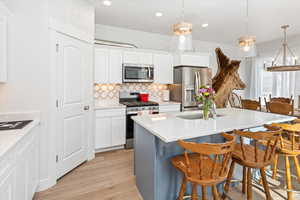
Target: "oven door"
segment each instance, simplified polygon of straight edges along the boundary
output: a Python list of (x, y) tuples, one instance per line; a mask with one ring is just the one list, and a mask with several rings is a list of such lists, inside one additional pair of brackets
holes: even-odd
[(123, 81), (124, 83), (141, 82), (153, 82), (154, 80), (154, 67), (151, 65), (143, 65), (127, 64), (123, 64)]

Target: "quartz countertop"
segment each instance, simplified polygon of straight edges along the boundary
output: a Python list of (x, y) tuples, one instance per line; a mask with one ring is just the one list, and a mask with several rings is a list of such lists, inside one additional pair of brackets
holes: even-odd
[(3, 156), (14, 147), (16, 146), (18, 142), (22, 140), (22, 138), (26, 136), (32, 129), (40, 124), (40, 119), (38, 111), (33, 113), (23, 113), (17, 114), (19, 113), (0, 114), (0, 122), (10, 121), (29, 120), (33, 120), (31, 123), (27, 124), (24, 128), (20, 129), (0, 131), (0, 161), (2, 156)]
[(180, 118), (181, 117), (192, 115), (200, 115), (203, 111), (176, 112), (170, 113), (166, 113), (155, 115), (151, 115), (133, 116), (132, 119), (138, 124), (143, 127), (166, 143), (177, 141), (181, 139), (190, 139), (205, 136), (231, 131), (235, 129), (241, 129), (252, 128), (261, 126), (265, 124), (276, 123), (291, 121), (297, 118), (294, 117), (281, 115), (261, 112), (241, 109), (229, 108), (224, 109), (217, 109), (217, 114), (220, 115), (217, 119), (212, 119), (206, 120), (200, 119), (194, 119), (192, 120)]
[(174, 105), (179, 105), (182, 103), (172, 101), (168, 101), (166, 102), (162, 101), (157, 103), (159, 103), (159, 106), (163, 106)]
[(118, 108), (122, 109), (123, 107), (125, 110), (126, 106), (122, 104), (121, 104), (118, 102), (96, 102), (95, 105), (95, 110), (113, 109), (118, 109)]

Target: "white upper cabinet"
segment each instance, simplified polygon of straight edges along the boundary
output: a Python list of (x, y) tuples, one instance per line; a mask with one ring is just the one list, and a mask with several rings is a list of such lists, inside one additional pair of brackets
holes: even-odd
[(8, 32), (7, 27), (8, 17), (10, 16), (10, 12), (8, 10), (1, 1), (0, 4), (0, 82), (4, 83), (7, 82), (7, 47), (8, 43), (7, 32)]
[(123, 57), (123, 53), (121, 50), (109, 49), (95, 48), (95, 72), (94, 77), (95, 83), (109, 83), (113, 84), (122, 83), (122, 69)]
[(94, 64), (95, 68), (94, 73), (94, 81), (97, 83), (109, 83), (109, 51), (104, 49), (99, 49), (95, 48), (95, 60)]
[(197, 66), (202, 67), (200, 66), (207, 67), (210, 65), (210, 55), (207, 53), (184, 53), (182, 54), (176, 54), (174, 57), (174, 66), (178, 66), (182, 65), (189, 66)]
[(154, 70), (155, 74), (154, 75), (155, 83), (166, 84), (172, 84), (173, 82), (173, 56), (170, 54), (164, 53), (160, 53), (158, 54), (154, 54), (153, 57), (153, 61), (155, 69)]
[(124, 54), (124, 59), (123, 57), (124, 63), (139, 64), (153, 64), (153, 54), (151, 53), (138, 52), (130, 51), (125, 51)]

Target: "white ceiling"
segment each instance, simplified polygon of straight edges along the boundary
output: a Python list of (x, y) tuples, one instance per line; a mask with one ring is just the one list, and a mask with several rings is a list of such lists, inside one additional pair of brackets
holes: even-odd
[[(112, 0), (112, 4), (109, 8), (102, 4), (102, 0), (97, 0), (96, 19), (96, 23), (133, 29), (144, 31), (172, 35), (172, 24), (176, 23), (180, 20), (182, 0)], [(246, 0), (185, 0), (186, 7), (185, 11), (186, 21), (193, 23), (193, 38), (204, 41), (210, 41), (228, 43), (235, 43), (238, 37), (245, 34), (246, 30), (245, 26)], [(300, 0), (249, 0), (249, 30), (250, 34), (256, 35), (258, 43), (276, 39), (282, 37), (282, 33), (279, 27), (283, 24), (290, 24), (291, 28), (287, 31), (289, 35), (293, 35), (300, 34)], [(163, 17), (158, 18), (154, 15), (158, 11), (163, 12)], [(200, 26), (204, 23), (208, 23), (209, 27), (205, 29)]]

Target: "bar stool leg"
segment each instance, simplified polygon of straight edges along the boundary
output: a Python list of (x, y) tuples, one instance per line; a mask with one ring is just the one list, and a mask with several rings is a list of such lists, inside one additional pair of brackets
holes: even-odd
[[(230, 168), (226, 182), (225, 186), (224, 187), (224, 192), (228, 193), (230, 185), (234, 170), (235, 166), (235, 162), (233, 161), (232, 160)], [(223, 195), (223, 200), (225, 196), (226, 195)]]
[(251, 168), (248, 168), (247, 173), (247, 200), (252, 200), (252, 177)]
[(219, 200), (220, 198), (216, 185), (213, 185), (212, 187), (213, 195), (213, 199), (215, 200)]
[(247, 179), (247, 168), (245, 167), (243, 167), (243, 173), (242, 188), (242, 193), (245, 194), (246, 193)]
[(204, 184), (202, 187), (202, 200), (206, 200), (206, 187)]
[(192, 200), (198, 200), (197, 183), (196, 185), (196, 183), (192, 183)]
[(298, 181), (300, 184), (300, 169), (299, 162), (297, 156), (292, 157), (294, 158), (294, 161), (297, 173)]
[(264, 168), (261, 168), (260, 170), (263, 184), (265, 192), (266, 198), (266, 200), (272, 200), (272, 199), (269, 188), (268, 183), (266, 177), (266, 173)]
[(181, 187), (179, 195), (178, 200), (183, 200), (184, 197), (186, 192), (186, 188), (187, 180), (185, 176), (183, 178)]
[(277, 154), (275, 154), (275, 157), (273, 167), (273, 172), (272, 177), (275, 181), (277, 177), (278, 163), (279, 155)]
[[(286, 180), (287, 188), (288, 190), (292, 190), (292, 186), (291, 175), (290, 166), (289, 157), (287, 156), (285, 156), (286, 173)], [(288, 200), (293, 200), (293, 195), (291, 191), (289, 191), (287, 192)]]

